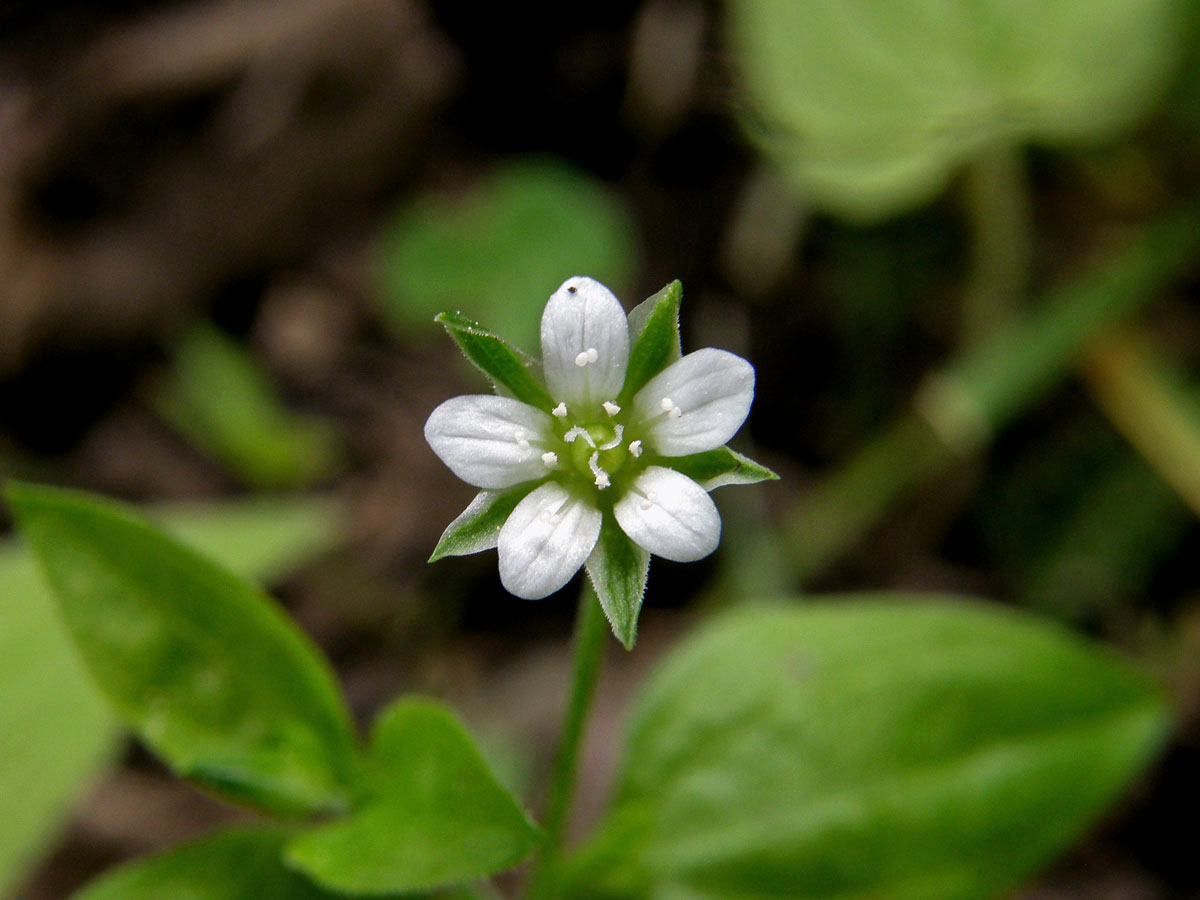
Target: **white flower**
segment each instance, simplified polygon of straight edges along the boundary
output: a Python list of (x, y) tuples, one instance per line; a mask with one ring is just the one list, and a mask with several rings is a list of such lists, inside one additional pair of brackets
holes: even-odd
[(540, 324), (545, 388), (544, 409), (509, 396), (473, 395), (449, 399), (434, 410), (425, 426), (425, 437), (434, 451), (458, 477), (484, 491), (446, 532), (456, 534), (497, 508), (507, 517), (468, 539), (459, 539), (458, 553), (498, 547), (500, 580), (511, 593), (531, 600), (549, 595), (567, 583), (594, 552), (608, 517), (643, 551), (672, 560), (689, 562), (709, 555), (719, 543), (720, 517), (706, 489), (733, 480), (757, 480), (773, 475), (759, 466), (755, 477), (712, 479), (704, 486), (682, 471), (696, 466), (697, 455), (721, 449), (734, 467), (753, 463), (722, 448), (745, 421), (754, 395), (754, 370), (746, 360), (720, 349), (703, 349), (674, 360), (627, 397), (632, 345), (637, 339), (618, 300), (605, 286), (588, 277), (569, 278), (549, 299)]

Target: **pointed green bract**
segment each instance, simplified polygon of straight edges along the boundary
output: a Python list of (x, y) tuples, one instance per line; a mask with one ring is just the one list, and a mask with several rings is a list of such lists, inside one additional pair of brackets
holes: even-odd
[(597, 544), (586, 562), (587, 570), (614, 635), (629, 651), (636, 641), (637, 621), (642, 604), (647, 580), (650, 554), (631, 540), (621, 529), (614, 519), (606, 515)]
[(628, 321), (631, 349), (624, 385), (618, 402), (623, 405), (629, 401), (649, 380), (682, 355), (679, 327), (679, 313), (682, 297), (682, 284), (676, 279), (629, 312)]
[(531, 374), (529, 364), (517, 350), (501, 338), (460, 312), (442, 312), (434, 320), (443, 325), (465, 354), (488, 378), (511, 394), (516, 399), (549, 412), (553, 404), (547, 391)]
[(907, 900), (981, 900), (1001, 896), (1072, 843), (1130, 784), (1167, 737), (1169, 718), (1163, 699), (1148, 678), (1114, 654), (1037, 618), (959, 598), (893, 594), (742, 609), (709, 624), (670, 655), (635, 707), (612, 813), (596, 838), (575, 858), (563, 894), (660, 900), (775, 900), (781, 898), (903, 897)]
[(127, 864), (103, 876), (72, 896), (72, 900), (248, 900), (333, 900), (342, 895), (332, 894), (285, 867), (280, 854), (289, 834), (276, 828), (227, 830), (164, 853)]
[(355, 744), (349, 717), (328, 664), (302, 632), (258, 588), (170, 538), (122, 505), (76, 492), (10, 482), (7, 494), (24, 537), (31, 543), (58, 598), (64, 620), (91, 675), (127, 723), (172, 769), (234, 799), (286, 815), (344, 808), (354, 782)]
[(528, 483), (506, 491), (484, 491), (478, 494), (467, 508), (444, 531), (428, 561), (431, 563), (448, 556), (467, 555), (491, 549), (496, 546), (498, 533), (511, 512), (522, 499), (532, 491), (536, 484)]
[(671, 467), (691, 478), (707, 490), (731, 484), (752, 484), (767, 480), (779, 480), (777, 474), (753, 460), (726, 447), (721, 447), (714, 450), (682, 457), (671, 457), (668, 462)]
[(476, 880), (513, 866), (534, 850), (541, 834), (518, 803), (493, 775), (468, 732), (448, 708), (432, 700), (404, 699), (380, 715), (372, 741), (366, 798), (350, 816), (297, 836), (286, 849), (289, 864), (331, 889), (353, 893), (372, 893), (421, 891)]

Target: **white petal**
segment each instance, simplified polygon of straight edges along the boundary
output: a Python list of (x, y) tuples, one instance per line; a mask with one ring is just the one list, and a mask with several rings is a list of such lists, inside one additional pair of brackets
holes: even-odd
[[(755, 377), (753, 368), (745, 359), (723, 350), (707, 348), (683, 356), (649, 381), (634, 398), (634, 422), (653, 421), (645, 432), (648, 443), (665, 456), (679, 456), (711, 450), (726, 444), (743, 424), (753, 399)], [(673, 415), (666, 411), (664, 401), (680, 411)]]
[(624, 311), (616, 297), (603, 285), (591, 278), (577, 276), (569, 279), (549, 298), (541, 322), (541, 341), (545, 379), (551, 396), (557, 401), (565, 401), (569, 410), (574, 412), (573, 406), (582, 405), (589, 408), (614, 399), (623, 385), (629, 352), (628, 328)]
[(427, 442), (442, 461), (461, 479), (474, 486), (494, 490), (543, 477), (548, 474), (541, 455), (545, 448), (538, 449), (552, 432), (551, 419), (546, 413), (512, 398), (487, 395), (469, 395), (450, 399), (436, 408), (427, 420), (424, 431)]
[(674, 561), (692, 561), (705, 557), (715, 549), (719, 541), (721, 529), (719, 513), (707, 492), (691, 479), (675, 470), (651, 465), (636, 478), (628, 492), (614, 505), (614, 513), (619, 525), (632, 540), (652, 554)]
[(598, 538), (602, 520), (602, 513), (582, 499), (574, 496), (557, 483), (549, 482), (535, 489), (518, 504), (500, 531), (498, 543), (500, 577), (505, 588), (514, 595), (527, 599), (537, 599), (547, 596), (565, 585), (579, 569), (590, 554)]

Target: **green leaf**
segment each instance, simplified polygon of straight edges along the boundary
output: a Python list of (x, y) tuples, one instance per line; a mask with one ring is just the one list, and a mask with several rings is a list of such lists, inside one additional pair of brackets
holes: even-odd
[(285, 867), (280, 854), (289, 835), (282, 830), (262, 829), (234, 829), (215, 834), (164, 853), (127, 864), (101, 877), (73, 895), (72, 900), (234, 900), (333, 900), (341, 895), (330, 893)]
[(456, 307), (487, 323), (529, 351), (538, 348), (541, 313), (549, 295), (570, 275), (590, 275), (620, 294), (628, 285), (637, 251), (637, 237), (632, 220), (607, 186), (557, 159), (520, 159), (498, 167), (492, 175), (465, 192), (429, 192), (408, 203), (382, 235), (380, 254), (381, 297), (394, 323), (408, 330), (424, 328), (438, 311)]
[(0, 738), (0, 896), (7, 897), (43, 847), (49, 843), (74, 799), (96, 778), (115, 752), (118, 727), (105, 701), (84, 670), (73, 647), (62, 631), (50, 593), (44, 585), (31, 554), (8, 540), (0, 548)]
[(512, 867), (533, 850), (541, 834), (509, 792), (494, 777), (466, 729), (450, 710), (435, 701), (406, 698), (387, 709), (376, 723), (369, 762), (370, 794), (350, 816), (295, 837), (286, 850), (289, 864), (332, 889), (353, 893), (404, 892), (430, 889), (475, 880)]
[(158, 412), (200, 450), (220, 462), (250, 486), (269, 489), (303, 486), (331, 473), (338, 463), (339, 447), (329, 424), (314, 418), (300, 416), (287, 409), (275, 385), (244, 346), (207, 324), (191, 327), (177, 347), (174, 368), (156, 397)]
[(466, 555), (491, 549), (496, 546), (498, 532), (514, 508), (537, 485), (527, 484), (505, 491), (481, 491), (463, 512), (445, 529), (428, 562), (432, 563), (447, 556)]
[(649, 380), (682, 355), (679, 325), (679, 314), (682, 297), (682, 284), (676, 280), (645, 300), (631, 311), (628, 318), (631, 348), (625, 381), (618, 402), (623, 405), (628, 402)]
[(31, 542), (57, 595), (66, 624), (94, 678), (132, 729), (179, 774), (196, 780), (233, 798), (285, 814), (343, 808), (353, 784), (354, 739), (349, 717), (326, 661), (292, 622), (260, 590), (165, 535), (122, 506), (75, 492), (10, 482), (8, 496), (24, 536)]
[(1166, 0), (980, 0), (968, 3), (879, 2), (875, 0), (738, 0), (729, 6), (734, 45), (749, 100), (763, 126), (756, 136), (812, 203), (852, 219), (878, 219), (931, 200), (959, 166), (990, 146), (1033, 142), (1060, 145), (1110, 137), (1148, 113), (1170, 80), (1186, 34), (1179, 2)]
[(492, 333), (460, 312), (442, 312), (436, 317), (436, 321), (443, 325), (471, 362), (484, 372), (497, 386), (507, 390), (514, 398), (548, 412), (554, 405), (547, 391), (530, 373), (531, 362), (524, 359), (522, 354), (498, 336)]
[(801, 606), (747, 608), (714, 622), (674, 651), (635, 708), (612, 814), (600, 835), (575, 862), (571, 879), (585, 896), (758, 900), (884, 897), (908, 900), (982, 900), (1001, 895), (1069, 845), (1128, 785), (1161, 745), (1169, 723), (1163, 701), (1147, 678), (1115, 656), (1062, 629), (1025, 615), (950, 598), (894, 595)]
[(616, 637), (630, 651), (636, 640), (637, 622), (645, 591), (650, 558), (650, 554), (631, 540), (618, 525), (613, 517), (605, 515), (596, 546), (586, 562), (586, 567), (600, 603)]
[(682, 457), (666, 458), (663, 463), (691, 478), (707, 490), (731, 484), (752, 484), (767, 480), (779, 480), (777, 474), (747, 457), (726, 447)]
[[(86, 671), (65, 630), (51, 594), (28, 547), (14, 540), (0, 542), (0, 699), (0, 842), (0, 897), (21, 880), (41, 849), (49, 844), (73, 802), (106, 764), (116, 747), (118, 728), (108, 703)], [(244, 500), (170, 507), (159, 511), (172, 532), (239, 572), (271, 578), (330, 541), (335, 531), (333, 509), (325, 500), (253, 498)]]

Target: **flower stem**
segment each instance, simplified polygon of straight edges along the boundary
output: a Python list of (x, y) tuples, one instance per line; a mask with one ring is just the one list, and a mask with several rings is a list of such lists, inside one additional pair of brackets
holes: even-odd
[(585, 726), (598, 679), (608, 628), (601, 606), (591, 585), (587, 583), (581, 594), (576, 619), (573, 654), (574, 658), (572, 685), (554, 762), (547, 809), (545, 829), (546, 836), (531, 878), (528, 893), (529, 900), (544, 900), (555, 895), (558, 868), (575, 785), (575, 779)]

